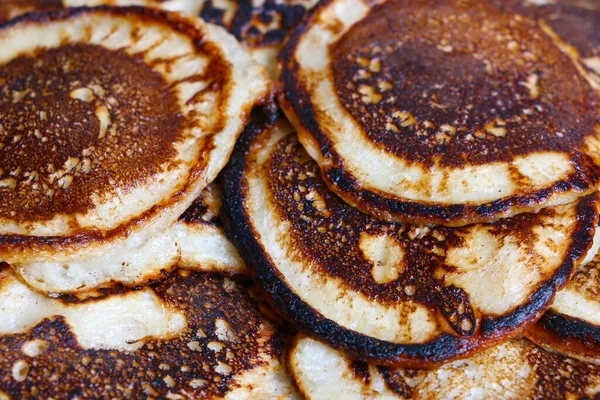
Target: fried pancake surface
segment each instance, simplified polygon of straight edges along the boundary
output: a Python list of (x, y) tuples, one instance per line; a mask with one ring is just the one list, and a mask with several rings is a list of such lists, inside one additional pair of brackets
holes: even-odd
[(0, 27), (0, 41), (3, 51), (0, 60), (0, 111), (2, 118), (0, 137), (0, 260), (13, 264), (36, 263), (73, 257), (88, 259), (98, 258), (117, 248), (146, 245), (174, 223), (225, 164), (252, 107), (268, 95), (269, 86), (264, 69), (253, 64), (249, 56), (235, 40), (221, 28), (182, 16), (151, 9), (102, 7), (94, 9), (71, 9), (48, 14), (31, 14)]
[(0, 23), (6, 22), (18, 16), (29, 12), (38, 11), (44, 11), (57, 10), (62, 8), (62, 0), (0, 0)]
[(135, 235), (127, 239), (125, 246), (118, 246), (97, 257), (81, 258), (76, 254), (70, 257), (58, 258), (42, 262), (12, 264), (13, 268), (28, 285), (41, 293), (48, 294), (81, 293), (99, 287), (109, 287), (119, 284), (131, 287), (142, 285), (162, 279), (177, 265), (195, 270), (235, 274), (247, 272), (244, 264), (235, 248), (226, 237), (218, 217), (221, 206), (221, 186), (213, 182), (205, 189), (172, 227), (159, 233), (145, 242), (138, 241)]
[(318, 163), (329, 187), (351, 205), (387, 220), (455, 226), (488, 221), (571, 201), (594, 191), (600, 182), (600, 126), (597, 114), (598, 96), (573, 62), (532, 19), (494, 7), (491, 2), (440, 0), (435, 2), (394, 0), (375, 2), (356, 0), (331, 0), (323, 3), (310, 17), (295, 29), (280, 55), (281, 102), (308, 152)]
[(596, 243), (590, 262), (578, 268), (572, 279), (567, 283), (566, 287), (558, 292), (551, 307), (534, 326), (527, 331), (526, 336), (539, 345), (551, 351), (555, 351), (587, 362), (600, 363), (600, 301), (599, 297), (600, 289), (600, 256), (597, 249), (600, 243)]
[(170, 398), (237, 399), (294, 398), (294, 391), (280, 362), (282, 339), (273, 323), (260, 311), (261, 305), (252, 293), (254, 289), (245, 282), (237, 283), (221, 275), (178, 270), (162, 283), (137, 290), (114, 291), (99, 297), (86, 299), (68, 298), (61, 300), (47, 298), (37, 294), (18, 281), (9, 269), (3, 269), (0, 274), (0, 393), (15, 398)]
[(109, 4), (114, 5), (130, 5), (134, 4), (160, 8), (172, 11), (177, 11), (200, 17), (208, 22), (223, 26), (241, 42), (248, 46), (254, 60), (269, 69), (272, 77), (276, 76), (276, 58), (284, 39), (289, 31), (302, 20), (308, 10), (316, 4), (319, 0), (263, 0), (259, 1), (245, 0), (65, 0), (66, 3), (72, 6)]
[(537, 214), (524, 214), (492, 224), (479, 224), (461, 228), (423, 227), (382, 222), (349, 206), (329, 191), (319, 175), (318, 166), (306, 153), (289, 126), (281, 121), (272, 128), (255, 122), (243, 134), (226, 169), (223, 214), (228, 233), (260, 285), (268, 292), (275, 307), (301, 330), (312, 334), (360, 359), (405, 366), (427, 366), (470, 354), (513, 336), (535, 321), (550, 304), (556, 288), (560, 288), (592, 245), (597, 219), (597, 201), (595, 197), (584, 198), (573, 204), (545, 209)]
[(296, 338), (288, 356), (288, 368), (300, 392), (308, 399), (393, 399), (431, 400), (452, 399), (565, 399), (592, 398), (599, 393), (600, 367), (546, 352), (525, 339), (514, 339), (465, 360), (451, 362), (432, 370), (393, 369), (353, 362), (343, 354), (317, 341), (300, 335)]
[(553, 0), (543, 1), (523, 0), (517, 1), (511, 0), (506, 2), (498, 2), (501, 6), (515, 9), (536, 19), (544, 32), (552, 38), (558, 46), (578, 64), (585, 75), (596, 89), (600, 90), (600, 29), (600, 3), (593, 0)]

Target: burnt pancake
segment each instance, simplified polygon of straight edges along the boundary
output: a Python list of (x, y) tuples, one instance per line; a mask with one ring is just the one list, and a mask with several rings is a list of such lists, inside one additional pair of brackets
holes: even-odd
[(288, 32), (303, 19), (308, 10), (316, 4), (319, 0), (173, 0), (65, 0), (68, 5), (98, 5), (102, 4), (121, 5), (129, 5), (134, 4), (160, 8), (172, 11), (177, 11), (200, 17), (206, 21), (223, 27), (240, 41), (247, 46), (254, 60), (269, 69), (271, 76), (276, 77), (276, 57)]
[(222, 275), (178, 270), (162, 283), (136, 290), (111, 291), (98, 297), (51, 299), (31, 291), (14, 276), (9, 268), (0, 269), (0, 394), (14, 398), (153, 398), (186, 399), (191, 398), (214, 399), (266, 398), (281, 399), (295, 397), (281, 361), (283, 339), (276, 326), (261, 310), (265, 306), (255, 295), (255, 288), (247, 282), (231, 280)]
[(600, 128), (598, 96), (573, 62), (536, 23), (534, 19), (494, 7), (493, 2), (448, 0), (394, 0), (375, 2), (356, 0), (330, 0), (324, 2), (293, 31), (280, 54), (281, 103), (309, 154), (318, 162), (327, 185), (350, 205), (385, 220), (452, 226), (489, 221), (572, 201), (595, 190), (600, 182)]
[(25, 13), (37, 11), (44, 11), (57, 10), (62, 8), (62, 0), (0, 0), (0, 23), (3, 23)]
[(0, 26), (0, 118), (2, 122), (0, 133), (0, 260), (15, 265), (53, 263), (64, 265), (66, 269), (82, 260), (92, 263), (101, 258), (113, 263), (126, 263), (129, 252), (144, 247), (165, 247), (152, 261), (154, 269), (172, 264), (178, 253), (175, 245), (158, 246), (156, 242), (177, 220), (226, 163), (252, 108), (270, 97), (270, 86), (264, 68), (255, 65), (248, 54), (235, 39), (221, 28), (184, 16), (153, 9), (100, 7), (71, 9), (45, 14), (30, 14)]
[(351, 207), (329, 191), (319, 174), (318, 165), (308, 155), (289, 126), (281, 119), (274, 127), (252, 122), (238, 142), (224, 174), (223, 216), (226, 230), (259, 284), (267, 293), (273, 305), (300, 330), (315, 336), (359, 359), (394, 365), (426, 367), (476, 352), (516, 335), (537, 320), (550, 304), (557, 288), (561, 288), (591, 247), (597, 221), (598, 200), (594, 196), (583, 198), (572, 204), (545, 209), (536, 214), (522, 214), (499, 222), (458, 228), (415, 226), (380, 221)]
[(306, 399), (378, 399), (444, 400), (457, 399), (556, 399), (591, 399), (600, 395), (600, 367), (555, 354), (548, 353), (525, 339), (515, 339), (483, 352), (468, 359), (447, 363), (433, 370), (395, 369), (353, 362), (342, 353), (330, 348), (321, 342), (300, 335), (295, 339), (288, 356), (288, 368), (297, 386)]
[(572, 279), (568, 282), (565, 288), (558, 292), (551, 307), (541, 318), (538, 322), (527, 331), (526, 336), (539, 345), (549, 350), (554, 351), (585, 361), (600, 364), (600, 255), (596, 244), (590, 262), (578, 268)]
[(221, 205), (221, 186), (213, 181), (196, 199), (171, 228), (159, 233), (147, 241), (140, 244), (133, 238), (131, 247), (117, 247), (99, 257), (77, 259), (76, 255), (66, 264), (61, 260), (50, 260), (45, 262), (23, 263), (11, 265), (24, 281), (38, 292), (51, 295), (57, 294), (86, 292), (98, 287), (109, 287), (119, 285), (134, 287), (165, 278), (176, 265), (196, 270), (233, 274), (246, 273), (246, 268), (237, 251), (225, 235), (219, 217)]

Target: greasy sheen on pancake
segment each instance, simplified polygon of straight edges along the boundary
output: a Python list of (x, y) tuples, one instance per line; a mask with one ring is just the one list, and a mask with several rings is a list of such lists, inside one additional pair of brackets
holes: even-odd
[(62, 0), (0, 0), (0, 23), (3, 23), (25, 13), (37, 11), (45, 11), (56, 10), (62, 8)]
[[(257, 66), (235, 38), (219, 27), (194, 19), (153, 9), (100, 7), (71, 9), (45, 14), (30, 14), (0, 26), (0, 116), (0, 260), (15, 265), (51, 262), (63, 263), (66, 269), (79, 259), (92, 260), (112, 252), (148, 246), (177, 220), (226, 163), (254, 105), (268, 100), (271, 90), (264, 68)], [(172, 245), (162, 257), (167, 265), (172, 265)]]
[(224, 174), (223, 216), (226, 230), (259, 284), (268, 294), (273, 305), (300, 330), (320, 338), (336, 348), (347, 351), (354, 358), (385, 364), (415, 367), (427, 367), (477, 352), (515, 336), (536, 321), (550, 305), (556, 289), (561, 288), (591, 247), (598, 218), (598, 201), (595, 196), (585, 197), (572, 204), (547, 208), (536, 214), (522, 214), (498, 222), (457, 228), (416, 226), (384, 222), (356, 210), (330, 192), (320, 176), (318, 166), (307, 154), (288, 125), (281, 120), (274, 127), (252, 122), (238, 142)]
[(377, 2), (358, 0), (330, 0), (325, 2), (292, 32), (280, 55), (281, 103), (308, 152), (320, 165), (322, 175), (330, 188), (352, 206), (385, 220), (454, 226), (490, 221), (559, 204), (565, 204), (594, 191), (600, 183), (600, 122), (598, 118), (599, 99), (589, 82), (579, 72), (577, 66), (532, 19), (495, 7), (492, 2), (448, 0), (392, 0)]
[(159, 284), (136, 290), (113, 291), (93, 298), (50, 299), (31, 291), (14, 276), (9, 268), (0, 269), (0, 397), (7, 395), (11, 398), (110, 398), (229, 399), (256, 398), (289, 399), (295, 395), (281, 362), (283, 339), (276, 327), (261, 310), (265, 306), (258, 300), (251, 285), (243, 281), (238, 282), (217, 274), (179, 270)]
[(526, 332), (527, 337), (544, 348), (585, 361), (600, 364), (600, 255), (597, 248), (600, 243), (595, 243), (590, 262), (579, 267), (564, 289), (557, 292), (553, 304), (537, 323)]
[(556, 399), (595, 398), (600, 392), (600, 367), (555, 354), (548, 353), (525, 339), (514, 339), (467, 359), (447, 363), (433, 370), (395, 369), (353, 362), (343, 354), (315, 340), (299, 335), (294, 341), (288, 355), (288, 369), (299, 390), (307, 400), (331, 398), (356, 399), (402, 399), (409, 400), (494, 399), (500, 400), (519, 399)]
[(82, 293), (100, 287), (109, 287), (119, 284), (132, 287), (163, 279), (176, 266), (197, 270), (232, 274), (247, 273), (246, 268), (236, 249), (226, 237), (218, 217), (221, 206), (221, 186), (213, 182), (200, 194), (172, 227), (160, 232), (149, 240), (142, 243), (137, 242), (135, 237), (129, 240), (130, 246), (116, 247), (98, 257), (84, 258), (71, 257), (67, 263), (63, 260), (50, 260), (43, 262), (26, 263), (11, 265), (24, 281), (38, 292), (46, 294)]
[(318, 0), (214, 0), (64, 0), (69, 6), (110, 4), (115, 5), (141, 5), (160, 8), (172, 11), (177, 11), (200, 17), (206, 21), (224, 27), (240, 41), (247, 46), (254, 60), (269, 69), (271, 76), (275, 77), (276, 57), (286, 36), (291, 29), (302, 20), (308, 10), (314, 6)]

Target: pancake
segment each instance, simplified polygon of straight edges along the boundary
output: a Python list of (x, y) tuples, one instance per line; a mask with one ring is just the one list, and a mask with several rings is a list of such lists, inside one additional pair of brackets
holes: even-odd
[(600, 124), (597, 118), (598, 96), (573, 62), (532, 19), (496, 8), (489, 2), (449, 0), (429, 1), (394, 0), (375, 2), (356, 0), (331, 0), (325, 2), (292, 32), (280, 55), (281, 103), (308, 152), (320, 165), (322, 174), (330, 189), (350, 204), (381, 219), (411, 223), (456, 226), (489, 221), (572, 201), (595, 190), (600, 182)]
[(315, 340), (300, 335), (295, 341), (288, 357), (288, 365), (292, 376), (301, 393), (309, 400), (314, 399), (411, 399), (415, 400), (468, 399), (561, 399), (596, 398), (600, 393), (600, 368), (596, 366), (546, 352), (525, 339), (515, 339), (467, 359), (448, 363), (434, 370), (394, 369), (352, 362), (342, 353), (338, 352)]
[(176, 266), (209, 272), (222, 272), (230, 274), (247, 273), (245, 266), (235, 248), (226, 237), (218, 217), (221, 206), (221, 186), (213, 182), (205, 189), (172, 227), (143, 243), (139, 243), (135, 236), (128, 242), (129, 246), (114, 248), (99, 257), (89, 258), (78, 258), (76, 254), (67, 260), (56, 260), (27, 264), (16, 264), (11, 266), (29, 286), (38, 292), (49, 295), (84, 292), (100, 287), (106, 288), (118, 285), (133, 287), (164, 279)]
[(515, 336), (536, 321), (550, 305), (556, 289), (561, 288), (591, 247), (598, 218), (598, 201), (595, 196), (583, 198), (573, 204), (544, 209), (537, 214), (522, 214), (499, 222), (458, 228), (415, 226), (384, 222), (355, 210), (329, 191), (318, 173), (318, 165), (307, 154), (288, 125), (282, 121), (270, 127), (257, 122), (251, 124), (238, 142), (224, 174), (223, 216), (226, 229), (258, 283), (267, 293), (273, 306), (299, 329), (349, 353), (355, 359), (408, 367), (427, 367), (477, 352)]
[(3, 23), (25, 13), (36, 11), (44, 11), (57, 10), (62, 8), (62, 0), (2, 0), (0, 3), (0, 23)]
[(134, 262), (128, 252), (143, 248), (152, 269), (172, 265), (178, 256), (176, 246), (163, 243), (163, 235), (226, 164), (234, 144), (255, 105), (269, 100), (270, 86), (264, 69), (253, 64), (247, 52), (223, 29), (194, 19), (153, 9), (100, 7), (93, 9), (69, 9), (47, 14), (30, 14), (0, 26), (0, 44), (3, 49), (0, 65), (0, 112), (2, 123), (0, 134), (0, 259), (18, 269), (20, 265), (52, 263), (77, 268), (79, 260), (87, 260), (91, 265), (102, 257), (116, 263)]
[(549, 351), (553, 351), (588, 362), (600, 364), (600, 300), (598, 296), (600, 289), (600, 256), (597, 243), (593, 251), (592, 260), (579, 268), (563, 290), (558, 291), (551, 307), (534, 326), (529, 329), (526, 334), (528, 338)]
[(260, 311), (263, 306), (255, 297), (253, 287), (244, 281), (236, 282), (221, 275), (178, 270), (162, 283), (137, 290), (113, 291), (97, 298), (80, 299), (73, 297), (60, 300), (47, 298), (35, 293), (19, 282), (9, 269), (0, 270), (0, 393), (11, 398), (108, 398), (230, 399), (253, 398), (287, 399), (296, 397), (281, 361), (283, 338), (274, 324)]
[(110, 4), (115, 5), (129, 5), (134, 4), (160, 8), (172, 11), (179, 11), (190, 15), (199, 16), (206, 21), (224, 27), (241, 42), (248, 46), (249, 51), (256, 62), (268, 68), (271, 76), (275, 79), (276, 73), (276, 58), (282, 43), (288, 32), (303, 19), (307, 10), (314, 6), (318, 0), (207, 0), (65, 0), (66, 4), (73, 6)]

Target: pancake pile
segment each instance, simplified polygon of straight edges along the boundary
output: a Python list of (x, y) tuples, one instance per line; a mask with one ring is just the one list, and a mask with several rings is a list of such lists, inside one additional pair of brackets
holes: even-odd
[(600, 397), (600, 109), (600, 5), (592, 0), (380, 0), (239, 0), (0, 0), (0, 398), (335, 399), (567, 399)]

